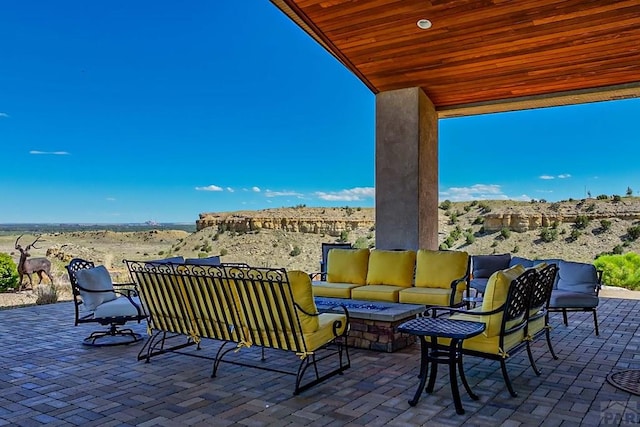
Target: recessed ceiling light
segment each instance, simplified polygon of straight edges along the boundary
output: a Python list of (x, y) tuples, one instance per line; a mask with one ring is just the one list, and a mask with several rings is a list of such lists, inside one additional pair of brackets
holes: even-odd
[(417, 26), (421, 29), (425, 30), (430, 28), (432, 27), (432, 23), (430, 20), (426, 19), (421, 19), (417, 21)]

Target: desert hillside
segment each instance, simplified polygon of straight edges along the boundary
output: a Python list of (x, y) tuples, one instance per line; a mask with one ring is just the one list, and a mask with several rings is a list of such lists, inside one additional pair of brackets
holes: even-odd
[[(256, 266), (282, 267), (310, 272), (318, 271), (322, 242), (348, 241), (359, 247), (373, 247), (375, 243), (374, 209), (353, 207), (331, 208), (298, 207), (236, 212), (200, 214), (197, 224), (198, 230), (193, 233), (175, 230), (155, 230), (140, 232), (80, 231), (43, 234), (37, 250), (33, 250), (32, 256), (48, 256), (53, 262), (55, 275), (61, 282), (66, 280), (64, 266), (73, 257), (86, 258), (105, 265), (117, 276), (127, 278), (122, 259), (148, 260), (180, 255), (187, 257), (221, 255), (225, 262), (244, 262)], [(439, 240), (442, 247), (464, 250), (472, 254), (513, 253), (530, 258), (562, 258), (579, 261), (592, 261), (596, 255), (605, 252), (640, 252), (640, 243), (634, 239), (640, 216), (640, 197), (610, 198), (574, 200), (554, 203), (539, 202), (489, 201), (442, 203), (439, 212)], [(10, 253), (17, 262), (19, 254), (14, 248), (16, 235), (0, 235), (0, 252)], [(22, 237), (27, 241), (34, 235)]]

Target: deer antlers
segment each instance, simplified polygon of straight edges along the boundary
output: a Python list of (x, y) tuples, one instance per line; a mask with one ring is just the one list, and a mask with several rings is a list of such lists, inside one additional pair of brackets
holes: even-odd
[[(27, 251), (31, 249), (31, 248), (40, 249), (35, 246), (36, 242), (40, 239), (41, 236), (37, 236), (35, 240), (25, 248), (25, 251)], [(18, 242), (23, 235), (20, 235), (17, 239), (15, 243), (15, 249), (18, 250), (22, 250), (21, 244), (20, 246), (18, 243)]]

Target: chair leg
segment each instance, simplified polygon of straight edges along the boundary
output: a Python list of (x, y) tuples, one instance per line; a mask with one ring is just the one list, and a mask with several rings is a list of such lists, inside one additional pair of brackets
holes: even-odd
[(501, 359), (500, 361), (501, 365), (501, 368), (504, 380), (507, 387), (512, 397), (517, 397), (518, 395), (513, 388), (507, 371), (505, 359)]
[(595, 330), (595, 335), (598, 336), (599, 336), (599, 331), (597, 317), (596, 310), (594, 307), (593, 312), (593, 314)]
[(554, 360), (558, 360), (558, 357), (555, 352), (552, 346), (550, 335), (550, 328), (547, 324), (547, 328), (545, 332), (547, 344), (550, 352)]
[(541, 371), (538, 369), (534, 359), (532, 353), (530, 346), (530, 341), (526, 341), (526, 347), (528, 356), (530, 363), (531, 366), (537, 376), (541, 376)]
[(565, 326), (568, 326), (567, 311), (564, 307), (562, 310), (563, 319), (563, 323), (564, 321)]

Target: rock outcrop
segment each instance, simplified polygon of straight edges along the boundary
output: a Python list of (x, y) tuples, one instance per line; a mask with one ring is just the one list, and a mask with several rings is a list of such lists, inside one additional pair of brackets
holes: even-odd
[(277, 230), (338, 236), (344, 231), (351, 231), (361, 229), (371, 229), (375, 224), (372, 208), (368, 210), (348, 211), (350, 214), (344, 214), (344, 208), (334, 209), (343, 214), (339, 216), (334, 216), (322, 209), (322, 216), (320, 211), (316, 212), (312, 208), (297, 210), (291, 210), (292, 216), (275, 216), (266, 211), (223, 213), (201, 213), (196, 223), (196, 230), (200, 230), (211, 227), (217, 230), (232, 231), (243, 233), (263, 229)]
[(545, 213), (504, 212), (492, 212), (484, 215), (484, 229), (488, 232), (498, 231), (505, 228), (518, 232), (523, 232), (551, 226), (555, 223), (575, 223), (579, 216), (585, 216), (591, 221), (598, 221), (602, 219), (609, 219), (614, 217), (619, 219), (631, 221), (640, 219), (640, 212), (632, 211), (618, 212), (612, 215), (610, 212), (596, 212), (586, 213), (582, 212), (572, 213), (559, 213), (555, 214)]

